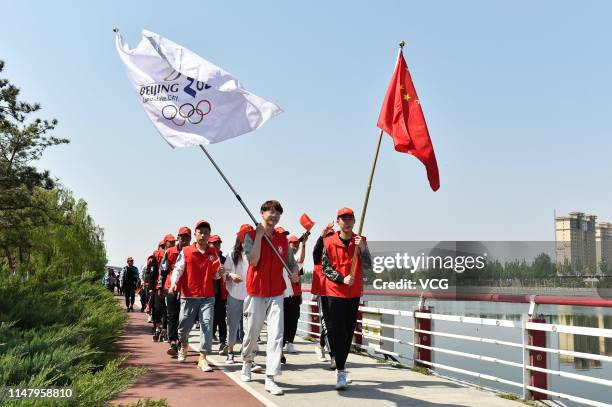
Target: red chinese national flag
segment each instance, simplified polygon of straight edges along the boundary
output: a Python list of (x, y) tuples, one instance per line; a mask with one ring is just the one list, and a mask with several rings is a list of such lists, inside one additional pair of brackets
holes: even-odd
[(438, 190), (440, 185), (438, 168), (433, 147), (419, 100), (404, 58), (400, 50), (397, 65), (387, 91), (379, 117), (377, 126), (392, 137), (396, 151), (410, 154), (415, 156), (425, 165), (430, 186), (434, 191)]

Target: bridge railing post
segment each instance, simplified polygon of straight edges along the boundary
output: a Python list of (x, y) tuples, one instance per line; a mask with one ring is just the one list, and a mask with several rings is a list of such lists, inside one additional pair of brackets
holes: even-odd
[[(431, 341), (431, 334), (418, 332), (416, 330), (422, 330), (431, 331), (432, 325), (432, 320), (427, 318), (421, 318), (417, 317), (416, 312), (425, 313), (430, 313), (431, 311), (424, 306), (424, 301), (421, 300), (415, 310), (414, 323), (415, 330), (414, 335), (414, 343), (419, 345), (432, 346)], [(414, 365), (418, 367), (422, 367), (431, 369), (431, 366), (416, 361), (421, 360), (425, 362), (432, 362), (432, 353), (430, 349), (426, 349), (414, 346)]]
[[(312, 324), (307, 324), (309, 325), (307, 330), (312, 333), (321, 334), (322, 330), (321, 330), (319, 325), (313, 325), (315, 324), (319, 324), (321, 323), (319, 315), (319, 312), (318, 301), (314, 301), (314, 297), (311, 293), (311, 301), (309, 302), (313, 302), (316, 304), (309, 304), (309, 311), (311, 314), (309, 319)], [(316, 340), (320, 339), (315, 335), (307, 335), (312, 338)]]
[[(546, 348), (547, 347), (546, 338), (546, 332), (539, 330), (527, 330), (527, 343), (531, 346)], [(533, 350), (529, 350), (529, 365), (540, 368), (547, 369), (547, 353), (543, 351)], [(547, 373), (530, 370), (529, 373), (529, 382), (530, 386), (541, 388), (547, 390), (548, 386)], [(535, 391), (530, 391), (529, 394), (531, 399), (536, 400), (544, 400), (548, 398), (546, 394)], [(533, 316), (529, 318), (529, 322), (538, 323), (545, 323), (546, 321), (543, 316)]]
[[(355, 326), (355, 331), (354, 340), (355, 344), (362, 345), (363, 345), (363, 337), (362, 335), (363, 331), (363, 327), (362, 322), (357, 322)], [(362, 311), (358, 310), (357, 315), (357, 321), (362, 321), (363, 319), (363, 315)], [(367, 303), (366, 299), (362, 301), (360, 301), (360, 307), (365, 307)], [(360, 351), (363, 349), (357, 349)]]
[(526, 387), (530, 385), (530, 377), (529, 370), (526, 368), (529, 363), (529, 353), (526, 347), (529, 342), (529, 338), (528, 333), (526, 328), (526, 324), (529, 319), (529, 315), (523, 314), (521, 316), (521, 323), (522, 345), (522, 377), (523, 389), (522, 398), (525, 400), (529, 398), (529, 391)]

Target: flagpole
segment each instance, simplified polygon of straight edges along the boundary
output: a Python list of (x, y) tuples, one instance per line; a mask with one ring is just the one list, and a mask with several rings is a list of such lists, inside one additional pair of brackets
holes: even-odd
[[(257, 221), (240, 196), (229, 181), (220, 168), (216, 163), (203, 145), (198, 145), (210, 161), (214, 167), (228, 186), (238, 201), (242, 206), (249, 216), (256, 227), (258, 223)], [(291, 276), (292, 272), (276, 248), (272, 243), (269, 237), (264, 233), (264, 237), (267, 242), (284, 267)]]
[[(383, 130), (381, 130), (378, 139), (375, 154), (373, 159), (372, 164), (371, 170), (367, 187), (363, 207), (361, 213), (359, 225), (357, 235), (361, 236), (365, 219), (372, 183), (377, 163), (381, 143), (383, 134)], [(351, 277), (354, 277), (356, 270), (357, 258), (358, 250), (355, 250), (353, 256), (350, 273)]]
[[(363, 229), (370, 194), (380, 149), (383, 134), (383, 130), (381, 128), (379, 135), (373, 160), (365, 196), (363, 207), (361, 212), (360, 221), (357, 234), (359, 236), (361, 236)], [(356, 271), (357, 259), (358, 250), (355, 250), (352, 259), (350, 275), (354, 277)], [(401, 41), (399, 44), (400, 50), (404, 48), (405, 42)]]

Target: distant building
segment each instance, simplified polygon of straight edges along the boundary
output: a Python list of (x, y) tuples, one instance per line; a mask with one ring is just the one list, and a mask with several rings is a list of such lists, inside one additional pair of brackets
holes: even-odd
[(596, 258), (597, 270), (603, 274), (608, 275), (612, 275), (612, 223), (601, 222), (596, 225), (595, 237), (596, 249)]
[(598, 265), (596, 251), (596, 216), (582, 213), (583, 212), (572, 212), (567, 216), (555, 217), (556, 243), (556, 259), (558, 274), (565, 275), (571, 274), (580, 275), (593, 275), (597, 273), (598, 269)]

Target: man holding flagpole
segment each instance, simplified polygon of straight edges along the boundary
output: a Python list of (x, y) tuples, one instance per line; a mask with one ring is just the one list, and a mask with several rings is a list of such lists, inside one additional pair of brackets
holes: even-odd
[[(275, 230), (284, 209), (277, 200), (270, 200), (263, 203), (260, 210), (262, 221), (255, 230), (245, 235), (244, 244), (244, 251), (249, 263), (246, 280), (247, 296), (244, 302), (244, 334), (242, 350), (243, 363), (241, 377), (243, 381), (251, 381), (251, 370), (257, 347), (257, 340), (265, 320), (267, 324), (267, 334), (266, 371), (265, 390), (274, 395), (283, 395), (283, 390), (275, 383), (275, 376), (281, 374), (281, 361), (284, 331), (283, 321), (284, 317), (283, 306), (285, 286), (283, 275), (283, 270), (286, 266), (292, 271), (291, 282), (297, 283), (299, 279), (299, 269), (289, 245), (286, 235)], [(272, 244), (266, 244), (265, 237)], [(276, 253), (280, 254), (284, 259), (278, 257)]]
[(363, 290), (363, 270), (370, 271), (372, 267), (371, 257), (366, 244), (366, 238), (352, 233), (355, 222), (354, 212), (349, 208), (341, 208), (337, 213), (337, 222), (341, 230), (323, 239), (322, 271), (327, 280), (322, 293), (326, 298), (327, 305), (324, 309), (326, 313), (324, 317), (327, 329), (329, 343), (335, 359), (337, 375), (336, 390), (343, 390), (347, 388), (348, 374), (345, 369), (345, 365), (350, 349), (357, 319), (360, 298)]

